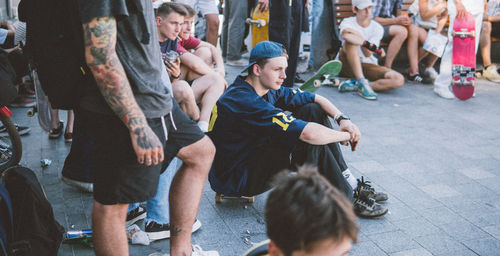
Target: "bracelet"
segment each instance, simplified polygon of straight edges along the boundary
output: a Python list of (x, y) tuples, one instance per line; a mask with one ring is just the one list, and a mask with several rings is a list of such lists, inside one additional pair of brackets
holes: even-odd
[(180, 71), (178, 76), (175, 76), (171, 75), (171, 77), (175, 79), (179, 79), (180, 75), (181, 77), (181, 73)]

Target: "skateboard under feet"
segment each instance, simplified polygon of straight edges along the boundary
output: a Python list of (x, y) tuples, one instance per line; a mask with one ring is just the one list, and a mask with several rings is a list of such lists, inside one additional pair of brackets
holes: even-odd
[(254, 196), (250, 197), (244, 196), (226, 196), (222, 194), (218, 193), (216, 193), (215, 199), (216, 203), (222, 203), (222, 200), (225, 199), (239, 200), (244, 201), (249, 203), (253, 203), (255, 201), (255, 197)]

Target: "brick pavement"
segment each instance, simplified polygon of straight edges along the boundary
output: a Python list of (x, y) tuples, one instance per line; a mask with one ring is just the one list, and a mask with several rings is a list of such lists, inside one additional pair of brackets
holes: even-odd
[[(361, 229), (359, 242), (353, 248), (352, 255), (500, 255), (500, 161), (500, 86), (483, 80), (479, 80), (476, 97), (464, 102), (457, 100), (445, 100), (438, 97), (432, 92), (432, 87), (408, 83), (402, 89), (380, 94), (378, 101), (367, 101), (352, 93), (339, 94), (335, 88), (321, 88), (318, 93), (329, 98), (360, 127), (363, 136), (355, 154), (343, 148), (346, 160), (354, 174), (364, 176), (373, 182), (376, 188), (388, 192), (390, 199), (387, 204), (391, 213), (378, 220), (359, 220)], [(14, 109), (14, 120), (20, 124), (32, 126), (31, 134), (23, 137), (24, 150), (22, 164), (35, 170), (45, 188), (48, 197), (53, 206), (57, 220), (68, 230), (89, 228), (92, 198), (90, 194), (83, 194), (60, 182), (60, 170), (70, 146), (61, 140), (51, 141), (40, 129), (35, 118), (28, 118), (25, 114), (26, 109)], [(266, 194), (258, 196), (253, 204), (231, 201), (215, 204), (214, 195), (207, 183), (203, 195), (198, 217), (204, 225), (193, 236), (193, 241), (206, 249), (216, 249), (223, 255), (240, 255), (254, 243), (266, 239), (263, 215)], [(169, 252), (169, 241), (153, 242), (150, 246), (130, 246), (132, 255), (147, 255), (156, 251)], [(92, 250), (80, 245), (62, 245), (58, 255), (93, 255)], [(46, 157), (54, 162), (49, 167), (42, 169), (39, 160)], [(228, 68), (228, 81), (232, 81), (240, 68)]]

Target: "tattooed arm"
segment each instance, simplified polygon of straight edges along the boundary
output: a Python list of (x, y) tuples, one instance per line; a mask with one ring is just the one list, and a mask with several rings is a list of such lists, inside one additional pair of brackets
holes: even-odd
[(157, 137), (148, 125), (145, 116), (135, 100), (134, 96), (122, 65), (116, 53), (115, 48), (117, 35), (116, 20), (112, 17), (101, 17), (92, 19), (89, 23), (83, 24), (86, 61), (94, 76), (101, 93), (108, 104), (115, 113), (129, 129), (133, 147), (135, 151), (139, 163), (148, 165), (157, 164), (163, 161), (163, 152), (162, 145)]

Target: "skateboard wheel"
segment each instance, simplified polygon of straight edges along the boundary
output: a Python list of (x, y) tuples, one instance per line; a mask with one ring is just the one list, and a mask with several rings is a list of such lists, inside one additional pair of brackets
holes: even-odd
[(471, 37), (475, 37), (475, 30), (471, 31), (470, 32)]
[(223, 195), (222, 195), (218, 193), (216, 193), (215, 200), (217, 204), (218, 202), (218, 204), (222, 203)]
[(338, 86), (340, 85), (340, 80), (336, 78), (332, 78), (334, 79), (330, 79), (333, 84), (333, 86), (337, 87)]
[(319, 80), (314, 80), (313, 84), (315, 88), (316, 87), (320, 87), (321, 85), (321, 81)]
[(455, 35), (455, 31), (452, 31), (451, 34), (453, 38)]
[(35, 113), (34, 109), (29, 109), (27, 112), (27, 116), (29, 117), (33, 117)]
[(254, 203), (255, 199), (255, 197), (253, 196), (249, 198), (248, 199), (249, 204), (250, 203)]

